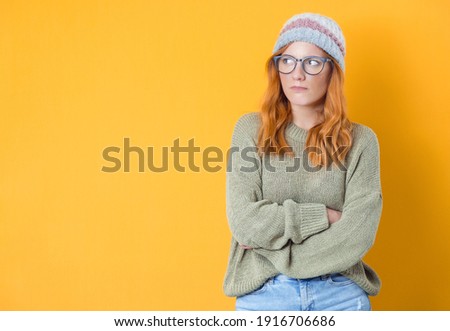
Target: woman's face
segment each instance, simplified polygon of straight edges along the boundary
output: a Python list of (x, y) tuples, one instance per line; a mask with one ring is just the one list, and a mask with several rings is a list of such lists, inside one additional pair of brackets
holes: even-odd
[[(288, 74), (279, 73), (281, 84), (285, 95), (290, 102), (293, 109), (307, 108), (313, 110), (322, 110), (324, 105), (325, 97), (332, 71), (332, 66), (331, 62), (327, 62), (321, 72), (316, 75), (310, 75), (304, 72), (300, 61), (297, 64), (294, 71)], [(315, 45), (305, 42), (298, 41), (291, 44), (282, 54), (291, 55), (298, 59), (307, 56), (313, 56), (330, 57), (323, 50)], [(307, 89), (294, 89), (293, 86), (300, 86)]]

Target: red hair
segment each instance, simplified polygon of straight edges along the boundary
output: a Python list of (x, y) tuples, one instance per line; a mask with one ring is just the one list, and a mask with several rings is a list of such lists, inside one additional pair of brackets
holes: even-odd
[[(334, 58), (330, 56), (333, 63), (333, 69), (326, 94), (323, 113), (324, 121), (309, 129), (305, 147), (314, 151), (320, 151), (307, 154), (313, 166), (328, 166), (335, 163), (344, 164), (345, 158), (352, 146), (352, 123), (347, 117), (347, 109), (344, 91), (344, 73)], [(287, 143), (284, 134), (286, 126), (293, 120), (290, 102), (284, 94), (278, 72), (273, 61), (273, 57), (282, 53), (290, 45), (286, 45), (268, 59), (266, 63), (266, 72), (268, 76), (268, 85), (262, 100), (260, 112), (261, 122), (258, 135), (258, 149), (260, 155), (274, 153), (282, 156), (287, 155), (293, 157), (294, 153), (292, 149)]]

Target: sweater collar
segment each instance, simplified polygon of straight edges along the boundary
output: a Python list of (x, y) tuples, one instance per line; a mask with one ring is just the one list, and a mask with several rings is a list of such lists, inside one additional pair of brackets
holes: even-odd
[(308, 132), (308, 130), (301, 128), (292, 122), (289, 122), (285, 130), (286, 135), (287, 135), (293, 139), (302, 141), (306, 140)]

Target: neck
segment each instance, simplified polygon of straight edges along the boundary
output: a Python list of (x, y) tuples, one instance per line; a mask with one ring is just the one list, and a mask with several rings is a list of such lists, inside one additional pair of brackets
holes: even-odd
[(293, 118), (293, 123), (299, 127), (308, 130), (318, 124), (323, 122), (324, 118), (323, 113), (323, 108), (321, 109), (316, 108), (306, 107), (296, 105), (292, 106), (291, 110)]

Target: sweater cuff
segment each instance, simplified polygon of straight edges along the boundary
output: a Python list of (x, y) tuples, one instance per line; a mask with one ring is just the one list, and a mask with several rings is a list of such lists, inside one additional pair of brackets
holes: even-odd
[(300, 225), (300, 231), (303, 240), (307, 238), (312, 235), (322, 231), (330, 227), (325, 204), (315, 203), (304, 203), (299, 205)]

